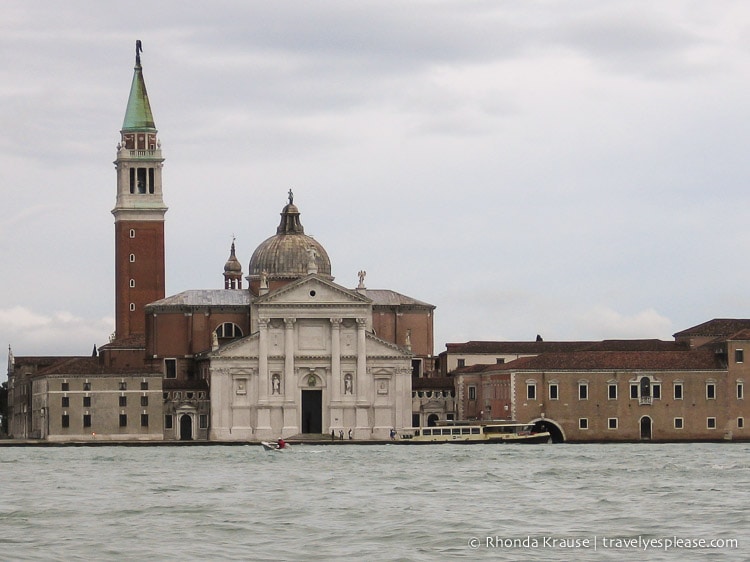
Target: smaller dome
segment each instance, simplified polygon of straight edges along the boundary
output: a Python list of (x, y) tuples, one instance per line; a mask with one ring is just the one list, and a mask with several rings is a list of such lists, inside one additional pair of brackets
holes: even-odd
[(233, 240), (231, 247), (230, 255), (224, 267), (224, 273), (236, 273), (241, 275), (242, 271), (242, 267), (240, 261), (236, 258), (235, 251), (235, 244)]

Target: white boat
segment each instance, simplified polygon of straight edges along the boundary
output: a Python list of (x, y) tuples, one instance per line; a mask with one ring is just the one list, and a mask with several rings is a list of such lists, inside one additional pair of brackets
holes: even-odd
[(261, 446), (267, 451), (272, 451), (283, 452), (289, 449), (289, 445), (287, 444), (281, 449), (276, 442), (272, 442), (262, 441)]
[(411, 432), (403, 432), (400, 437), (416, 443), (547, 443), (552, 439), (548, 431), (534, 431), (533, 424), (527, 424), (511, 422), (492, 422), (470, 425), (466, 423), (453, 422), (453, 424), (421, 428), (416, 428)]

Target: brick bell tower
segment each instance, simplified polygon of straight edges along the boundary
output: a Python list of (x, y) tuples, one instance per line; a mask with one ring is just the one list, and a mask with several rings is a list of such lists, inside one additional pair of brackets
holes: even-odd
[(115, 305), (116, 327), (114, 342), (145, 339), (145, 305), (165, 297), (165, 260), (164, 227), (166, 208), (162, 194), (162, 167), (164, 161), (144, 81), (140, 58), (141, 42), (137, 41), (134, 73), (115, 163), (117, 174), (117, 197), (115, 207), (112, 211), (115, 221)]

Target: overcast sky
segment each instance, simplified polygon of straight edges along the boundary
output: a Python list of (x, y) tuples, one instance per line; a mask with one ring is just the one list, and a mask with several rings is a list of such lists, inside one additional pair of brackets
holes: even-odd
[(17, 355), (88, 354), (114, 330), (113, 209), (116, 185), (113, 163), (133, 72), (135, 39), (142, 40), (144, 74), (165, 157), (167, 292), (223, 287), (222, 272), (233, 234), (245, 272), (254, 247), (274, 232), (291, 187), (306, 230), (327, 248), (336, 282), (354, 288), (360, 268), (367, 271), (367, 288), (391, 289), (435, 305), (436, 354), (449, 342), (480, 340), (598, 340), (606, 338), (661, 338), (715, 317), (750, 317), (750, 241), (747, 158), (750, 112), (750, 3), (744, 1), (594, 0), (546, 1), (213, 1), (209, 3), (4, 0), (0, 5), (0, 234), (0, 341)]

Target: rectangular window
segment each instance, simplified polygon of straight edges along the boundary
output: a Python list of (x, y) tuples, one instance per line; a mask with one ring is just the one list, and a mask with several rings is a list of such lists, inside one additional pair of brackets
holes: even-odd
[(618, 428), (618, 418), (608, 418), (608, 429), (609, 429), (613, 430)]
[(474, 386), (469, 386), (468, 388), (469, 400), (476, 400), (476, 387)]
[(201, 414), (199, 417), (199, 428), (202, 429), (207, 429), (208, 427), (208, 416), (205, 414)]
[(119, 406), (122, 407), (126, 407), (127, 405), (127, 397), (125, 396), (120, 396), (119, 399)]
[(496, 358), (496, 364), (503, 364), (505, 363), (505, 359), (503, 358)]
[(172, 379), (176, 378), (176, 359), (165, 359), (165, 377), (168, 379)]
[(579, 418), (579, 429), (584, 430), (588, 429), (588, 419), (586, 418)]
[(83, 399), (83, 407), (91, 407), (91, 397), (89, 396), (84, 396)]
[(586, 383), (579, 383), (578, 388), (579, 399), (582, 400), (587, 400), (588, 398), (588, 384)]
[(683, 398), (683, 387), (682, 383), (674, 383), (674, 399), (677, 400), (682, 400)]
[(83, 427), (91, 427), (91, 415), (89, 414), (84, 414), (83, 417)]
[(127, 383), (123, 381), (122, 380), (119, 384), (119, 390), (123, 391), (127, 389)]
[(738, 382), (736, 388), (736, 395), (738, 400), (740, 400), (744, 399), (744, 385), (742, 382)]
[(684, 423), (683, 418), (679, 417), (675, 417), (677, 418), (674, 418), (674, 428), (677, 429), (683, 429), (684, 425)]
[(91, 383), (87, 381), (88, 382), (84, 382), (83, 389), (85, 391), (90, 391), (91, 389)]
[(140, 418), (141, 420), (141, 427), (148, 427), (149, 423), (148, 422), (148, 418), (149, 418), (148, 414), (141, 414)]
[(653, 383), (651, 387), (652, 398), (655, 399), (661, 399), (661, 384), (657, 383)]
[(127, 425), (127, 415), (125, 414), (120, 414), (119, 417), (119, 426), (122, 427), (126, 427)]
[(164, 420), (164, 425), (165, 429), (172, 429), (173, 427), (173, 416), (170, 414), (166, 414)]
[(536, 400), (536, 384), (532, 383), (527, 383), (527, 399), (530, 400)]
[(707, 383), (706, 386), (706, 398), (709, 399), (715, 399), (716, 397), (716, 388), (714, 383)]
[(638, 384), (632, 383), (631, 382), (630, 389), (630, 398), (633, 399), (638, 399)]
[(549, 396), (550, 400), (558, 400), (559, 398), (559, 387), (557, 383), (551, 383), (549, 386)]
[(63, 382), (61, 385), (61, 390), (65, 392), (68, 391), (69, 391), (69, 383), (67, 382)]
[(737, 428), (740, 429), (744, 428), (744, 418), (742, 417), (738, 417), (737, 420)]
[(617, 384), (615, 383), (610, 383), (608, 386), (608, 399), (611, 400), (617, 400)]
[(63, 399), (62, 400), (61, 407), (65, 408), (69, 407), (69, 397), (65, 396), (61, 398)]
[(61, 427), (66, 428), (70, 427), (69, 426), (69, 415), (67, 414), (63, 414), (61, 420)]
[(736, 349), (735, 352), (735, 362), (738, 363), (743, 363), (744, 359), (744, 353), (743, 349)]
[(457, 367), (460, 368), (465, 367), (465, 359), (457, 359)]
[(716, 418), (712, 417), (708, 417), (707, 420), (707, 429), (715, 429), (716, 427)]
[(141, 401), (140, 399), (141, 406), (145, 407), (148, 406), (148, 396), (141, 396)]
[(140, 384), (140, 389), (143, 390), (148, 390), (148, 382), (146, 381), (142, 381)]

